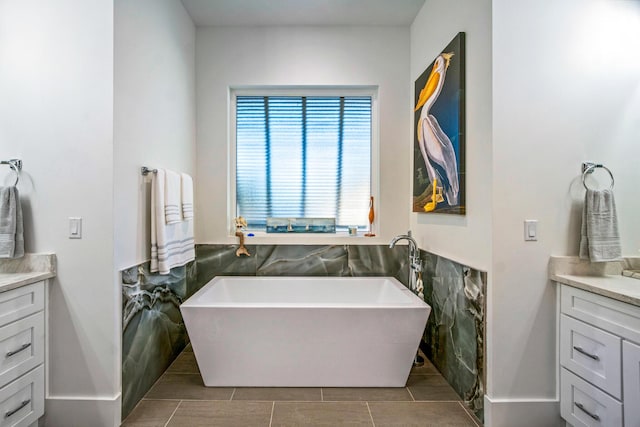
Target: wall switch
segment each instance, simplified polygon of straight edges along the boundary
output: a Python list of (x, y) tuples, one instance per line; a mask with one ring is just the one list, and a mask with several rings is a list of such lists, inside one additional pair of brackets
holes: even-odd
[(81, 239), (82, 237), (82, 218), (80, 217), (69, 217), (69, 236), (67, 236), (71, 239)]
[(524, 225), (524, 240), (527, 241), (536, 241), (538, 240), (538, 236), (537, 229), (538, 221), (536, 220), (525, 220)]

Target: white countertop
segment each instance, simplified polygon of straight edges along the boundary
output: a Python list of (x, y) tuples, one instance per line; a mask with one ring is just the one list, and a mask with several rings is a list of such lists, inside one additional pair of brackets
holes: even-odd
[(594, 276), (582, 275), (560, 274), (551, 274), (550, 279), (557, 282), (587, 291), (634, 305), (640, 306), (640, 280), (635, 278), (628, 277), (620, 275), (610, 275)]
[(55, 254), (33, 254), (29, 253), (20, 258), (12, 259), (0, 259), (0, 292), (3, 292), (53, 277), (56, 275), (56, 259)]
[(0, 273), (0, 292), (4, 292), (13, 289), (33, 283), (50, 278), (55, 276), (55, 273), (51, 272), (23, 272), (19, 273)]

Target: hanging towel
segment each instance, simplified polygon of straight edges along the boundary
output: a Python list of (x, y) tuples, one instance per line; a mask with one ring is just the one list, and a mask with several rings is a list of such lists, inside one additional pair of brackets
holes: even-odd
[(181, 194), (182, 216), (185, 221), (193, 219), (193, 183), (192, 178), (188, 174), (182, 173), (181, 176)]
[(24, 254), (23, 219), (18, 189), (14, 186), (10, 187), (0, 187), (0, 258), (21, 258)]
[(165, 174), (165, 185), (164, 189), (165, 193), (164, 202), (164, 211), (166, 224), (174, 224), (179, 222), (182, 220), (181, 215), (180, 203), (181, 197), (181, 183), (180, 176), (178, 173), (168, 170), (164, 170)]
[(165, 220), (165, 194), (166, 170), (158, 169), (157, 173), (152, 176), (151, 213), (151, 260), (150, 271), (162, 274), (169, 274), (171, 268), (184, 265), (195, 259), (195, 253), (193, 227), (193, 221), (182, 221), (168, 225)]
[(613, 192), (609, 189), (601, 190), (597, 190), (587, 189), (585, 199), (582, 216), (582, 225), (580, 247), (579, 255), (581, 259), (587, 259), (593, 262), (614, 261), (621, 259), (621, 249), (615, 203)]

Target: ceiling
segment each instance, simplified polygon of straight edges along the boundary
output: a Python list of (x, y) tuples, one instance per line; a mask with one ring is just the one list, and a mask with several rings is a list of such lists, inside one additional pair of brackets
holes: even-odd
[(409, 26), (426, 0), (181, 0), (197, 26), (303, 26), (314, 25), (325, 26), (356, 25)]

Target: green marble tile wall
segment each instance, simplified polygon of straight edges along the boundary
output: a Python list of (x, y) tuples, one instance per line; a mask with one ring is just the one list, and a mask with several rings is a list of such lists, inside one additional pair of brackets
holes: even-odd
[(483, 420), (484, 387), (485, 383), (484, 366), (485, 301), (487, 277), (485, 273), (433, 254), (422, 252), (424, 290), (425, 300), (432, 308), (425, 332), (425, 338), (422, 347), (423, 351), (463, 400), (479, 419)]
[[(252, 257), (235, 257), (236, 245), (196, 245), (196, 261), (186, 266), (172, 269), (169, 275), (151, 274), (148, 262), (122, 271), (123, 321), (122, 413), (123, 420), (187, 344), (188, 338), (179, 309), (180, 304), (215, 276), (224, 275), (268, 276), (393, 276), (406, 285), (409, 278), (407, 246), (397, 246), (393, 250), (384, 245), (271, 245), (247, 246)], [(423, 251), (424, 264), (425, 300), (433, 307), (425, 334), (426, 341), (422, 347), (425, 352), (469, 406), (482, 418), (483, 373), (484, 299), (487, 275)]]

